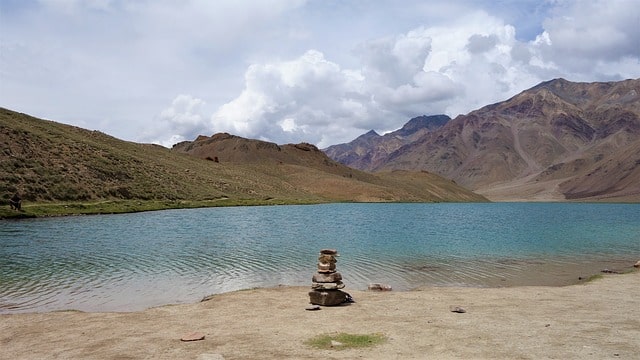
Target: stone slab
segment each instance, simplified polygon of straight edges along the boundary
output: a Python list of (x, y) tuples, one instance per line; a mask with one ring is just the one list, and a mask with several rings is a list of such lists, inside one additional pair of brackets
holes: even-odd
[(332, 306), (339, 305), (343, 303), (347, 300), (347, 294), (339, 290), (326, 290), (322, 291), (309, 291), (310, 303), (315, 305), (328, 306)]
[(344, 288), (345, 286), (342, 282), (328, 283), (317, 283), (313, 282), (311, 287), (312, 289), (317, 290), (336, 290)]
[(333, 283), (338, 282), (342, 280), (342, 275), (338, 272), (334, 272), (332, 273), (317, 273), (313, 275), (312, 280), (313, 282), (318, 283)]

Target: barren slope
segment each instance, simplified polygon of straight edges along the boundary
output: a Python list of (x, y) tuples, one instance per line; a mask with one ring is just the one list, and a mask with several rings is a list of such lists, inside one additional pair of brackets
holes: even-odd
[(370, 171), (384, 164), (385, 160), (389, 155), (403, 146), (411, 143), (428, 133), (437, 130), (451, 119), (446, 115), (436, 115), (434, 116), (421, 116), (413, 118), (406, 123), (401, 129), (382, 135), (377, 134), (374, 130), (362, 135), (349, 143), (334, 145), (323, 150), (329, 157), (347, 166), (366, 171)]
[(399, 169), (432, 171), (496, 200), (561, 200), (566, 199), (639, 201), (638, 193), (640, 154), (637, 143), (640, 139), (640, 79), (605, 83), (576, 83), (558, 79), (538, 85), (503, 102), (487, 106), (452, 120), (442, 127), (398, 149), (380, 161), (376, 171)]
[(282, 179), (283, 184), (296, 189), (339, 201), (362, 201), (367, 202), (390, 201), (485, 201), (486, 199), (434, 174), (401, 172), (373, 174), (350, 168), (331, 159), (313, 145), (305, 143), (280, 145), (263, 141), (244, 138), (220, 132), (210, 137), (200, 136), (192, 142), (186, 141), (175, 145), (173, 151), (183, 152), (197, 157), (214, 161), (248, 165), (272, 176)]

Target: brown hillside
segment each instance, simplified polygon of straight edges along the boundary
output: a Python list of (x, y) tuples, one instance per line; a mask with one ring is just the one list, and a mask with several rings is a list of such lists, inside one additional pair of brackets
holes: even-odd
[(387, 174), (373, 174), (350, 168), (331, 159), (316, 147), (308, 143), (279, 145), (258, 140), (248, 139), (220, 132), (210, 137), (202, 136), (191, 142), (187, 141), (175, 145), (172, 150), (186, 153), (200, 158), (253, 166), (261, 171), (282, 179), (285, 184), (327, 198), (340, 201), (483, 201), (485, 199), (439, 176), (432, 174), (417, 175), (406, 172), (397, 173), (392, 176)]
[(3, 150), (0, 154), (0, 194), (5, 200), (18, 191), (27, 202), (60, 201), (95, 201), (109, 199), (171, 200), (206, 200), (223, 198), (244, 199), (281, 198), (286, 195), (286, 199), (309, 198), (309, 194), (284, 191), (278, 187), (280, 181), (256, 173), (252, 169), (240, 166), (226, 166), (180, 154), (160, 146), (122, 141), (102, 133), (35, 118), (5, 109), (0, 109), (0, 140)]
[[(458, 186), (448, 186), (450, 192), (441, 196), (415, 190), (413, 185), (408, 186), (345, 167), (329, 159), (314, 146), (306, 144), (279, 146), (263, 142), (247, 140), (223, 134), (213, 140), (222, 140), (230, 149), (220, 154), (219, 162), (207, 160), (156, 145), (134, 143), (120, 140), (103, 133), (36, 118), (9, 110), (0, 108), (0, 201), (6, 205), (9, 198), (18, 191), (26, 204), (62, 202), (99, 202), (115, 200), (166, 200), (169, 208), (174, 201), (225, 201), (232, 204), (251, 203), (272, 204), (344, 201), (462, 201), (468, 199), (486, 202), (484, 198)], [(448, 182), (438, 177), (425, 180), (424, 187), (429, 188), (433, 183)], [(235, 156), (248, 160), (228, 161)], [(198, 148), (201, 142), (194, 142), (193, 147)], [(185, 142), (176, 148), (190, 145)]]

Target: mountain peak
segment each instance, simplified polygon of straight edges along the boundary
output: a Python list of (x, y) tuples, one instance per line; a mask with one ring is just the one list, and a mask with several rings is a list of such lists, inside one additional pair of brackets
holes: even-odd
[(360, 139), (361, 140), (368, 140), (380, 137), (380, 135), (374, 130), (370, 130), (370, 131), (356, 138), (356, 140)]
[(402, 128), (382, 136), (373, 130), (361, 135), (349, 143), (334, 145), (329, 147), (324, 150), (327, 155), (333, 159), (349, 166), (364, 170), (369, 170), (376, 166), (379, 159), (385, 158), (391, 153), (426, 133), (432, 132), (446, 124), (451, 119), (446, 115), (436, 115), (432, 116), (422, 115), (409, 120)]
[(430, 116), (424, 115), (416, 117), (409, 120), (401, 129), (397, 130), (394, 134), (402, 136), (406, 136), (416, 132), (421, 129), (434, 130), (442, 126), (447, 123), (450, 119), (450, 117), (446, 115), (432, 115)]

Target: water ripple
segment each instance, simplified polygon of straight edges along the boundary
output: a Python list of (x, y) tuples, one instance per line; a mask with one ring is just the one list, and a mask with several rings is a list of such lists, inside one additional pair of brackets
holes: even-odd
[(310, 285), (320, 248), (334, 247), (340, 250), (337, 266), (348, 289), (366, 289), (371, 282), (389, 283), (396, 291), (425, 286), (476, 286), (557, 285), (572, 283), (580, 276), (589, 275), (604, 268), (617, 269), (640, 257), (640, 211), (637, 205), (610, 205), (574, 204), (333, 204), (329, 205), (182, 210), (120, 215), (62, 218), (0, 223), (0, 313), (75, 309), (89, 311), (130, 311), (163, 304), (197, 301), (205, 295), (259, 286), (292, 285)]

